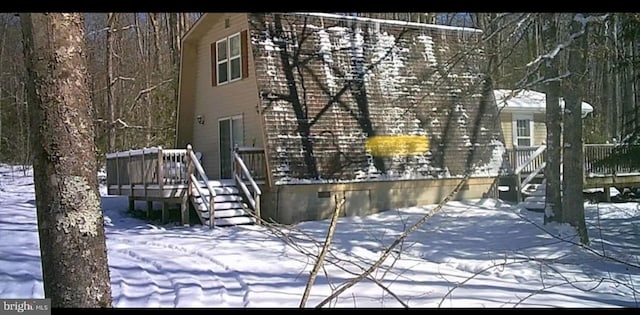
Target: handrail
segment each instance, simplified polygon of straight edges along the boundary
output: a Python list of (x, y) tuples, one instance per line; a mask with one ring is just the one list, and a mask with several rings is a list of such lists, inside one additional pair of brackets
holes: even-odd
[(533, 178), (541, 172), (546, 166), (546, 162), (542, 162), (539, 167), (531, 173), (524, 179), (520, 185), (520, 190), (533, 180)]
[[(249, 190), (247, 186), (246, 185), (237, 174), (234, 174), (235, 179), (238, 184), (239, 182), (239, 185), (243, 192), (246, 196), (250, 196), (251, 195)], [(248, 200), (252, 208), (255, 209), (255, 201), (252, 199), (254, 198), (248, 198)]]
[(216, 196), (215, 191), (208, 178), (197, 158), (193, 152), (192, 150), (188, 150), (190, 159), (194, 164), (195, 168), (200, 176), (200, 178), (204, 181), (207, 188), (212, 194), (212, 196)]
[(262, 194), (257, 184), (251, 175), (248, 169), (241, 158), (240, 157), (237, 153), (238, 152), (233, 152), (234, 156), (234, 158), (238, 163), (240, 166), (243, 173), (247, 178), (247, 179), (252, 186), (252, 187), (258, 194)]
[(121, 157), (131, 157), (140, 155), (151, 154), (157, 153), (160, 149), (157, 147), (152, 147), (150, 148), (145, 148), (134, 150), (123, 151), (110, 153), (107, 153), (106, 156), (107, 159)]
[[(238, 148), (237, 146), (233, 152), (234, 164), (234, 180), (237, 186), (239, 186), (253, 209), (257, 218), (261, 218), (260, 211), (260, 197), (262, 193), (259, 187), (251, 175), (249, 171), (244, 162), (238, 153)], [(254, 191), (252, 196), (248, 188), (242, 179), (239, 171), (244, 175), (251, 185)], [(260, 224), (259, 219), (255, 223)], [(240, 169), (238, 170), (238, 165)]]
[[(206, 196), (202, 192), (198, 184), (198, 179), (192, 172), (191, 168), (189, 168), (189, 177), (191, 181), (190, 184), (194, 186), (198, 192), (209, 213), (209, 225), (212, 229), (214, 226), (214, 213), (215, 211), (214, 200), (216, 193), (207, 176), (202, 166), (194, 153), (190, 144), (187, 147), (189, 162), (194, 166), (197, 173), (204, 182), (207, 189), (210, 193), (207, 200)], [(191, 198), (191, 189), (188, 189), (190, 196)]]
[(531, 156), (521, 165), (516, 167), (515, 171), (513, 172), (517, 175), (519, 175), (528, 165), (532, 163), (534, 159), (543, 153), (546, 149), (546, 145), (541, 145), (537, 150), (533, 152)]
[[(208, 202), (205, 198), (205, 193), (204, 195), (203, 191), (199, 185), (194, 184), (193, 186), (195, 187), (198, 192), (199, 196), (202, 200), (204, 205), (205, 205), (206, 209), (209, 214), (209, 225), (212, 229), (215, 225), (214, 224), (214, 219), (215, 209), (213, 199), (215, 196), (215, 191), (213, 196), (210, 196)], [(192, 181), (192, 183), (197, 181), (197, 179), (194, 174), (191, 174), (190, 177)], [(196, 209), (198, 210), (197, 212), (200, 217), (200, 209)]]

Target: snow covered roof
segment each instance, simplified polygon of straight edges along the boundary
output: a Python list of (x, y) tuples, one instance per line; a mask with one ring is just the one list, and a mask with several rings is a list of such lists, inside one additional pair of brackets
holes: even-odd
[[(503, 109), (504, 112), (519, 113), (542, 113), (546, 112), (546, 94), (544, 93), (531, 90), (519, 90), (497, 89), (493, 91), (498, 107)], [(582, 102), (581, 108), (582, 118), (593, 111), (593, 106), (585, 102)], [(564, 99), (560, 97), (560, 104), (561, 108), (564, 108)]]

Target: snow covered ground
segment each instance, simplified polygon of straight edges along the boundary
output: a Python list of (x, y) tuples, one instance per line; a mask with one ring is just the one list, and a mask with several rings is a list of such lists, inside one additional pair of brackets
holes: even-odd
[[(345, 292), (327, 306), (348, 307), (402, 307), (389, 292), (411, 307), (637, 307), (640, 284), (640, 209), (637, 203), (585, 204), (591, 244), (587, 247), (578, 246), (572, 228), (562, 225), (542, 225), (542, 215), (499, 200), (485, 199), (450, 203), (404, 242), (399, 250), (373, 275), (378, 281), (365, 280)], [(127, 212), (127, 199), (117, 196), (107, 196), (103, 193), (108, 252), (114, 307), (298, 307), (314, 262), (305, 252), (318, 253), (327, 231), (329, 221), (305, 222), (278, 232), (264, 227), (249, 226), (209, 229), (201, 226), (183, 227), (174, 224), (162, 225), (133, 218)], [(33, 184), (30, 171), (25, 178), (19, 170), (0, 165), (0, 298), (43, 298), (43, 292)], [(341, 218), (325, 266), (316, 279), (307, 306), (312, 307), (331, 294), (333, 288), (353, 278), (380, 256), (382, 252), (405, 228), (418, 220), (430, 207), (413, 207), (393, 210), (365, 217)]]

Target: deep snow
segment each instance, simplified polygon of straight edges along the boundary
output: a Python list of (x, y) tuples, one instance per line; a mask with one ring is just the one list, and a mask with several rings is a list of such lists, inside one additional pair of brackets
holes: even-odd
[[(585, 204), (591, 244), (587, 247), (579, 247), (572, 228), (559, 224), (543, 225), (542, 214), (525, 210), (516, 205), (492, 199), (452, 202), (407, 239), (373, 276), (410, 307), (638, 307), (638, 288), (640, 284), (640, 209), (637, 203)], [(258, 226), (243, 226), (211, 229), (201, 226), (184, 227), (173, 224), (161, 225), (132, 217), (127, 211), (127, 197), (108, 196), (102, 191), (114, 307), (298, 307), (314, 260), (301, 252), (319, 253), (330, 221), (304, 222), (278, 231)], [(43, 298), (43, 289), (36, 220), (35, 200), (31, 172), (25, 178), (18, 169), (0, 165), (0, 298)], [(340, 218), (329, 256), (312, 289), (307, 307), (313, 307), (330, 294), (332, 289), (369, 267), (405, 228), (418, 220), (431, 206), (390, 210), (365, 217)], [(399, 302), (371, 280), (365, 280), (347, 291), (329, 305), (341, 307), (402, 307)]]

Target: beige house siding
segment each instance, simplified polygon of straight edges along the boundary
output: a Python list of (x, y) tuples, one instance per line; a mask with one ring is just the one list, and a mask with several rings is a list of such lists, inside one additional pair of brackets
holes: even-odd
[(195, 63), (185, 62), (188, 60), (195, 60), (197, 57), (196, 50), (192, 43), (187, 42), (183, 42), (183, 50), (181, 58), (180, 84), (179, 95), (180, 108), (179, 109), (177, 123), (177, 131), (176, 148), (186, 148), (187, 144), (190, 143), (193, 138), (193, 133), (194, 116), (195, 92), (193, 89), (183, 88), (184, 87), (193, 87), (196, 83), (196, 76), (192, 74), (196, 73), (196, 67)]
[[(534, 146), (538, 146), (543, 144), (546, 140), (546, 129), (545, 118), (546, 118), (544, 113), (537, 113), (533, 115), (534, 125), (533, 138), (533, 142)], [(507, 149), (512, 149), (514, 141), (513, 138), (513, 114), (508, 112), (502, 112), (500, 115), (501, 125)]]
[(537, 146), (541, 145), (546, 142), (546, 127), (545, 118), (546, 120), (545, 114), (534, 114), (534, 145)]
[(501, 126), (503, 133), (503, 134), (505, 141), (506, 148), (511, 149), (513, 148), (513, 133), (512, 114), (510, 113), (501, 112), (500, 114)]
[[(216, 24), (212, 26), (198, 42), (197, 51), (197, 65), (195, 103), (195, 107), (192, 120), (199, 115), (204, 116), (204, 124), (193, 123), (193, 150), (203, 152), (203, 167), (210, 178), (220, 178), (219, 161), (219, 132), (218, 122), (220, 118), (242, 115), (243, 127), (243, 145), (254, 145), (262, 148), (262, 121), (256, 110), (256, 106), (258, 102), (256, 81), (254, 72), (253, 57), (249, 46), (248, 67), (248, 78), (217, 86), (212, 86), (211, 77), (211, 44), (225, 37), (248, 29), (246, 14), (240, 13), (225, 14)], [(225, 28), (225, 18), (229, 18), (229, 27)]]

